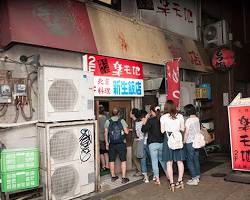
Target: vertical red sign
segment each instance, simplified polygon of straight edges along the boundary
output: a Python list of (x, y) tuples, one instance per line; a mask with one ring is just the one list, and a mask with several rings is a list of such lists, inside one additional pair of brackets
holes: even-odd
[(180, 59), (175, 59), (167, 63), (166, 65), (167, 89), (167, 99), (169, 100), (173, 100), (175, 104), (177, 107), (178, 109), (180, 106), (180, 78), (179, 71), (180, 63)]
[(229, 122), (230, 130), (231, 148), (232, 170), (250, 171), (250, 106), (229, 106), (228, 110), (229, 112)]

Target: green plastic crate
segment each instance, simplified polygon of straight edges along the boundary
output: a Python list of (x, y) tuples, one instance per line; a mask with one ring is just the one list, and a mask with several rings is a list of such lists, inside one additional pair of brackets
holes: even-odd
[(19, 170), (33, 169), (39, 167), (39, 152), (37, 148), (33, 148), (29, 149), (19, 149), (3, 150), (1, 153), (1, 173)]
[(1, 176), (2, 181), (1, 186), (2, 192), (14, 192), (14, 191), (26, 189), (38, 187), (39, 185), (39, 168), (35, 169), (26, 169), (28, 170), (10, 172), (2, 173)]

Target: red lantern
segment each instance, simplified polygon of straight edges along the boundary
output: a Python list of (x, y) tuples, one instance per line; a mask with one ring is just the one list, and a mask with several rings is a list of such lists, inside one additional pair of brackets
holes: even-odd
[(234, 52), (228, 49), (224, 48), (219, 48), (214, 54), (212, 60), (212, 64), (215, 69), (222, 71), (226, 71), (230, 69), (233, 65), (235, 63), (234, 60)]

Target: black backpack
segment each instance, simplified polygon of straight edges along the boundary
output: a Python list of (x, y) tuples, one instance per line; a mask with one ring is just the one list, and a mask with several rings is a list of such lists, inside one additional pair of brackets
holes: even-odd
[(123, 127), (121, 121), (121, 119), (116, 120), (118, 121), (114, 121), (111, 119), (108, 121), (110, 122), (108, 130), (108, 136), (110, 145), (111, 144), (119, 144), (123, 143), (125, 138), (124, 136), (124, 132)]

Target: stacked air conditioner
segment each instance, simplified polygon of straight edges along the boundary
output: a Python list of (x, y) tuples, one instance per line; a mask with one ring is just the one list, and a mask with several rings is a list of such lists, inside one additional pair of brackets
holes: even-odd
[(41, 158), (41, 180), (46, 190), (45, 195), (47, 200), (62, 200), (71, 199), (93, 192), (95, 188), (95, 173), (94, 133), (95, 129), (94, 112), (93, 74), (78, 69), (47, 67), (43, 67), (39, 69), (38, 79), (39, 81), (39, 119), (38, 130)]

